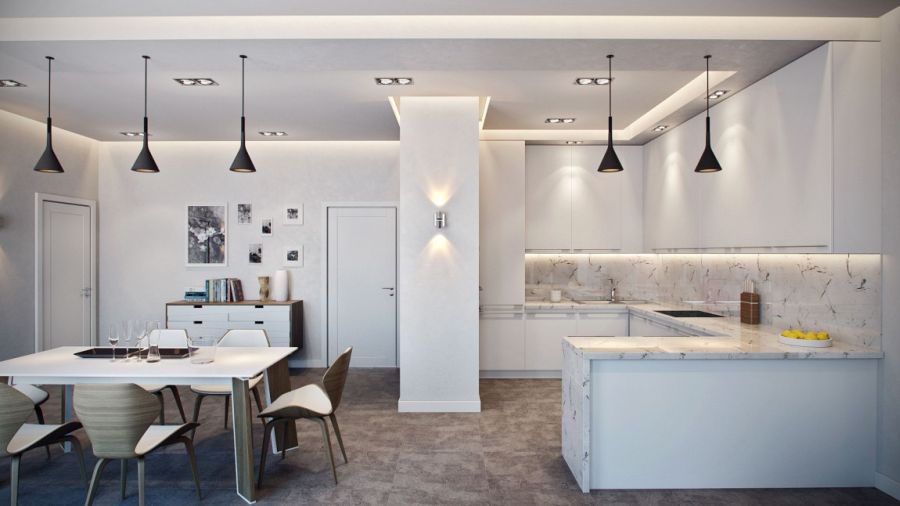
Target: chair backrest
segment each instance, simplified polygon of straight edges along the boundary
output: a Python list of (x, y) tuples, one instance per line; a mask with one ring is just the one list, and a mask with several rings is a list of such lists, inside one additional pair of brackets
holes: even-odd
[(183, 329), (159, 329), (151, 332), (151, 337), (158, 333), (159, 337), (159, 348), (187, 348), (187, 332)]
[(333, 363), (325, 372), (322, 379), (322, 385), (326, 392), (331, 402), (333, 411), (337, 409), (340, 403), (349, 368), (352, 351), (352, 347), (348, 347)]
[(227, 347), (270, 347), (270, 342), (264, 329), (233, 329), (227, 331), (218, 343), (218, 346)]
[(135, 449), (139, 441), (159, 413), (159, 400), (138, 385), (132, 384), (82, 384), (75, 387), (73, 398), (74, 411), (86, 431), (91, 442), (93, 454), (99, 458), (132, 458), (136, 456)]
[(14, 388), (4, 383), (0, 383), (0, 457), (8, 456), (7, 447), (14, 434), (20, 429), (32, 412), (34, 408), (33, 402), (25, 395)]

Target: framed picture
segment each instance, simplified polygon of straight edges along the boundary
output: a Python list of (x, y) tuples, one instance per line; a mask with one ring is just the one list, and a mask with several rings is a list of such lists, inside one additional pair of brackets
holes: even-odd
[(252, 203), (238, 203), (237, 206), (237, 224), (252, 224)]
[(248, 251), (248, 259), (250, 264), (261, 264), (262, 262), (263, 249), (261, 243), (255, 243), (249, 244)]
[(199, 204), (197, 205), (188, 205), (186, 215), (186, 266), (227, 266), (227, 204)]
[(283, 216), (283, 225), (303, 225), (303, 209), (302, 204), (298, 205), (292, 205), (284, 207)]
[(261, 227), (260, 231), (262, 236), (273, 236), (273, 222), (272, 218), (265, 218), (260, 220), (261, 222)]
[(283, 254), (283, 265), (287, 267), (303, 267), (303, 248), (301, 244), (300, 246), (285, 246)]

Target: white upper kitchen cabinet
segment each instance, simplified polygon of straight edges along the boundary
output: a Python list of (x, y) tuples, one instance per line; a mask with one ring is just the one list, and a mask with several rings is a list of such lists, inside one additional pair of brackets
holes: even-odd
[(526, 250), (538, 252), (643, 252), (642, 213), (642, 188), (643, 149), (638, 146), (617, 147), (617, 153), (626, 169), (620, 174), (602, 174), (595, 170), (605, 151), (606, 146), (526, 146)]
[(645, 145), (645, 248), (653, 252), (686, 251), (879, 253), (880, 249), (880, 183), (881, 179), (880, 50), (878, 42), (829, 42), (711, 108), (712, 146), (723, 167), (723, 172), (702, 175), (692, 172), (703, 148), (705, 120), (702, 113)]
[(525, 151), (525, 249), (533, 251), (567, 251), (571, 249), (572, 239), (572, 148), (561, 146), (526, 146)]
[(479, 212), (480, 251), (479, 256), (480, 304), (484, 306), (507, 306), (524, 304), (525, 290), (525, 270), (524, 261), (525, 239), (525, 146), (523, 141), (482, 141), (480, 145)]

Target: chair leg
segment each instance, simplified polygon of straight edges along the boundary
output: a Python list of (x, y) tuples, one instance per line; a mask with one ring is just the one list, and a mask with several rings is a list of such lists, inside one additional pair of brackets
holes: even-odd
[[(42, 409), (39, 405), (34, 405), (34, 409), (37, 420), (39, 424), (44, 425), (45, 421)], [(51, 456), (50, 450), (50, 446), (48, 444), (45, 448), (46, 454), (49, 460)]]
[(263, 432), (263, 440), (261, 448), (261, 455), (260, 459), (257, 483), (257, 488), (262, 488), (263, 478), (269, 446), (271, 432), (274, 430), (274, 426), (277, 420), (273, 419), (266, 423)]
[(71, 435), (67, 435), (62, 440), (70, 442), (79, 461), (79, 466), (83, 482), (84, 482), (87, 487), (88, 482), (84, 458), (83, 451), (81, 444), (77, 437)]
[(183, 436), (181, 439), (185, 446), (188, 455), (192, 473), (194, 479), (198, 500), (202, 500), (199, 476), (195, 454), (192, 440)]
[(11, 480), (10, 482), (11, 506), (17, 506), (17, 500), (19, 476), (20, 463), (21, 455), (15, 455), (12, 457), (11, 468)]
[(124, 459), (120, 459), (120, 489), (121, 499), (124, 500), (126, 496), (127, 474), (127, 459), (122, 458)]
[(103, 470), (109, 462), (109, 460), (104, 458), (100, 458), (95, 465), (93, 473), (85, 503), (85, 506), (92, 506), (97, 490), (99, 482), (99, 478)]
[(138, 486), (139, 502), (139, 506), (145, 506), (145, 460), (143, 456), (137, 457), (138, 477)]
[[(192, 420), (193, 423), (197, 423), (199, 418), (200, 409), (203, 399), (205, 395), (197, 393), (195, 398), (194, 405)], [(191, 439), (194, 439), (196, 430), (196, 426), (191, 432)]]
[(316, 418), (315, 420), (318, 422), (322, 431), (326, 452), (330, 461), (331, 466), (335, 483), (336, 484), (338, 483), (336, 470), (331, 444), (329, 431), (325, 422), (324, 418)]
[(254, 397), (255, 403), (257, 407), (258, 412), (262, 412), (263, 411), (263, 407), (258, 387), (251, 389), (251, 391)]
[(160, 425), (166, 425), (165, 418), (165, 408), (164, 399), (161, 391), (152, 394), (158, 399), (160, 406), (159, 413), (158, 417), (160, 421)]
[(232, 396), (229, 395), (225, 396), (224, 413), (224, 427), (226, 431), (228, 428), (228, 421), (230, 413), (230, 409), (229, 411), (231, 397)]
[(283, 461), (286, 456), (286, 438), (288, 430), (293, 426), (292, 424), (294, 421), (290, 419), (285, 419), (284, 422), (285, 427), (282, 429), (281, 446), (280, 444), (281, 452), (281, 457)]
[(332, 423), (333, 428), (342, 453), (345, 464), (348, 463), (348, 460), (341, 434), (338, 423), (336, 417), (333, 412), (329, 417)]
[(171, 391), (183, 423), (187, 423), (187, 421), (183, 407), (179, 392), (176, 386), (170, 384), (167, 388)]

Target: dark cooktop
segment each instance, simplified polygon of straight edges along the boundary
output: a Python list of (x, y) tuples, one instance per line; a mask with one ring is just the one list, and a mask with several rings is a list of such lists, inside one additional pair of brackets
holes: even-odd
[(720, 315), (698, 310), (656, 310), (656, 312), (670, 316), (675, 317), (689, 318), (704, 317), (722, 317)]

